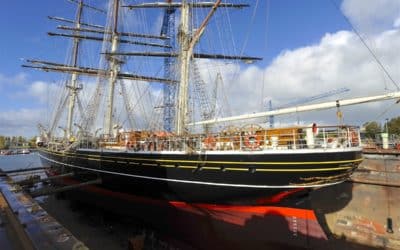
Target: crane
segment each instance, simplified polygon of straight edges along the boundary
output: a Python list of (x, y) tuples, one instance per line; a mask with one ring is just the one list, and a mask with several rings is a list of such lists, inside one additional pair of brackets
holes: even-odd
[[(164, 124), (164, 130), (171, 133), (175, 115), (175, 102), (177, 86), (176, 84), (165, 84), (163, 87), (163, 95), (164, 99), (163, 104), (164, 112), (163, 110)], [(172, 7), (167, 7), (169, 8), (165, 8), (164, 13), (163, 21), (161, 31), (161, 36), (165, 36), (170, 38), (165, 40), (165, 45), (167, 45), (164, 50), (169, 53), (174, 52), (176, 46), (175, 31), (175, 16), (176, 8)], [(164, 76), (169, 79), (175, 79), (176, 77), (174, 67), (176, 64), (176, 58), (172, 57), (164, 57)], [(166, 0), (167, 3), (172, 3), (172, 0)]]

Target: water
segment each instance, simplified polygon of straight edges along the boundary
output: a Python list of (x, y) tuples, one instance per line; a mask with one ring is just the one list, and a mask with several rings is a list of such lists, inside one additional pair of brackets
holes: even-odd
[(19, 169), (24, 168), (29, 168), (40, 167), (42, 166), (39, 157), (40, 156), (36, 153), (32, 153), (30, 154), (9, 155), (0, 155), (0, 167), (3, 171)]

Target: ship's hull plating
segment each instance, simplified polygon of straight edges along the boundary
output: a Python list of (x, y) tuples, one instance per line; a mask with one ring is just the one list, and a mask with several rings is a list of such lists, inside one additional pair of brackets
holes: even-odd
[(281, 152), (276, 153), (272, 152), (213, 152), (185, 154), (180, 152), (117, 152), (101, 150), (81, 150), (65, 153), (46, 150), (40, 150), (40, 156), (44, 165), (50, 167), (53, 174), (59, 174), (74, 171), (74, 179), (82, 182), (100, 177), (102, 181), (101, 187), (111, 191), (149, 197), (162, 200), (227, 204), (237, 203), (241, 204), (280, 203), (284, 202), (289, 195), (313, 188), (331, 185), (344, 181), (361, 161), (361, 150), (304, 150)]

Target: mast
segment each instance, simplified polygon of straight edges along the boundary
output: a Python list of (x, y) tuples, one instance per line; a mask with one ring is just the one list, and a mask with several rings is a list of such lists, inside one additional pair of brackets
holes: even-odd
[[(69, 89), (69, 102), (67, 120), (66, 136), (67, 140), (71, 140), (72, 134), (72, 128), (74, 112), (76, 100), (78, 92), (81, 88), (77, 83), (78, 74), (74, 71), (71, 75), (70, 85), (65, 86)], [(73, 44), (72, 57), (72, 65), (73, 67), (77, 67), (78, 58), (78, 54), (80, 42), (80, 38), (74, 38)], [(78, 8), (76, 17), (75, 26), (76, 30), (81, 28), (81, 22), (83, 6), (83, 1), (81, 0), (78, 4)]]
[[(195, 58), (230, 59), (231, 60), (258, 60), (261, 58), (248, 58), (237, 56), (203, 54), (193, 53), (194, 46), (196, 45), (203, 34), (205, 28), (216, 10), (221, 7), (228, 8), (241, 8), (248, 7), (248, 4), (223, 3), (219, 0), (204, 2), (189, 2), (185, 0), (181, 2), (173, 2), (168, 0), (165, 2), (145, 3), (121, 6), (131, 9), (146, 8), (165, 8), (168, 10), (175, 8), (180, 8), (181, 10), (180, 25), (178, 31), (179, 53), (169, 52), (171, 53), (159, 52), (124, 52), (115, 54), (109, 53), (111, 55), (136, 56), (176, 57), (178, 57), (180, 68), (180, 73), (178, 91), (176, 106), (175, 127), (175, 131), (178, 136), (184, 134), (188, 117), (188, 90), (190, 59)], [(189, 25), (189, 11), (194, 8), (211, 8), (211, 9), (197, 30), (192, 36)], [(168, 121), (172, 120), (171, 113), (169, 113), (167, 119)], [(166, 108), (171, 105), (165, 104)], [(175, 102), (171, 100), (170, 104)], [(171, 94), (169, 97), (173, 97)]]
[(188, 112), (188, 93), (189, 71), (189, 61), (192, 56), (194, 47), (201, 37), (204, 31), (204, 30), (212, 16), (214, 14), (221, 2), (221, 0), (217, 0), (213, 5), (211, 10), (203, 21), (196, 33), (191, 37), (189, 33), (189, 11), (190, 5), (185, 0), (182, 1), (181, 14), (181, 22), (178, 37), (179, 35), (180, 49), (180, 65), (181, 63), (180, 81), (178, 98), (177, 117), (176, 131), (177, 135), (182, 135), (185, 131), (186, 126), (187, 122)]
[[(122, 62), (119, 57), (118, 52), (120, 44), (130, 44), (144, 46), (163, 48), (168, 48), (171, 46), (154, 42), (137, 41), (130, 38), (144, 38), (165, 40), (170, 38), (160, 35), (142, 34), (118, 31), (118, 19), (120, 4), (119, 0), (110, 1), (110, 12), (111, 24), (106, 31), (106, 26), (86, 23), (83, 20), (83, 10), (85, 7), (102, 13), (107, 13), (102, 10), (84, 3), (84, 0), (68, 0), (79, 5), (75, 20), (58, 17), (53, 17), (49, 16), (48, 18), (55, 21), (71, 24), (71, 26), (58, 26), (57, 28), (68, 32), (66, 33), (60, 33), (48, 32), (49, 36), (73, 38), (73, 48), (70, 63), (66, 64), (41, 60), (26, 60), (27, 64), (23, 64), (22, 67), (37, 69), (47, 72), (59, 72), (67, 74), (69, 78), (65, 84), (68, 91), (67, 95), (60, 102), (57, 108), (48, 133), (51, 134), (57, 126), (65, 108), (67, 111), (67, 124), (62, 128), (66, 131), (65, 136), (68, 140), (72, 139), (76, 104), (82, 110), (78, 94), (82, 85), (77, 82), (80, 75), (84, 75), (92, 77), (103, 77), (108, 79), (108, 83), (109, 94), (105, 97), (106, 103), (104, 118), (104, 134), (108, 136), (111, 135), (113, 123), (113, 116), (115, 85), (118, 79), (136, 80), (135, 84), (141, 82), (159, 82), (167, 84), (174, 84), (178, 81), (158, 77), (146, 76), (120, 71)], [(108, 42), (109, 51), (105, 53), (109, 64), (107, 69), (88, 67), (84, 67), (79, 65), (78, 55), (82, 40), (102, 42)], [(86, 131), (92, 126), (95, 118), (93, 114), (96, 112), (99, 106), (99, 98), (92, 98), (87, 111), (89, 116), (83, 118), (84, 127)]]
[(182, 1), (181, 13), (181, 17), (179, 31), (178, 35), (179, 39), (180, 51), (180, 78), (178, 100), (176, 126), (175, 125), (177, 135), (182, 135), (184, 132), (186, 122), (188, 107), (187, 109), (188, 101), (188, 92), (189, 70), (189, 62), (190, 52), (189, 47), (190, 43), (189, 28), (189, 5), (186, 0)]
[[(114, 98), (115, 86), (120, 68), (120, 61), (114, 57), (110, 57), (110, 76), (109, 80), (107, 106), (105, 121), (105, 133), (107, 136), (111, 136), (112, 132), (113, 108), (114, 102)], [(117, 52), (119, 45), (118, 22), (119, 4), (119, 0), (114, 0), (113, 5), (113, 28), (111, 36), (111, 53)]]

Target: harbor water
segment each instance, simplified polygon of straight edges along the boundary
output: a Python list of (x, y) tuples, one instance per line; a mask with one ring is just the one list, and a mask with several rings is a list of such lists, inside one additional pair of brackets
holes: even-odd
[(39, 157), (37, 153), (29, 153), (31, 154), (26, 154), (6, 155), (0, 155), (0, 168), (4, 171), (19, 169), (25, 168), (29, 168), (40, 167), (41, 163)]

